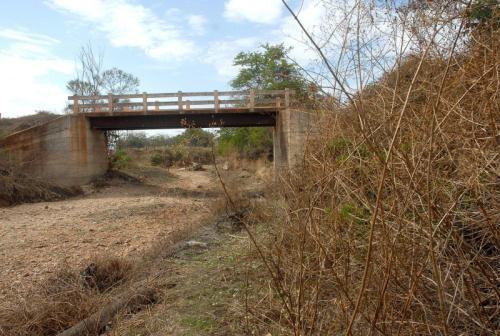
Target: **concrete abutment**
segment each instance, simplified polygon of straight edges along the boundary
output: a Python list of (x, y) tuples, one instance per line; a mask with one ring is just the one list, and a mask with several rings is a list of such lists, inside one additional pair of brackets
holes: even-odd
[(103, 175), (108, 169), (107, 151), (104, 132), (92, 129), (89, 122), (85, 116), (69, 115), (62, 116), (47, 123), (30, 128), (13, 134), (0, 141), (0, 159), (8, 161), (17, 169), (29, 176), (62, 186), (70, 186), (86, 184), (96, 177)]
[(275, 172), (278, 174), (296, 166), (301, 164), (303, 159), (307, 140), (312, 133), (314, 120), (313, 116), (310, 112), (294, 109), (281, 110), (277, 117), (276, 124), (273, 131), (274, 159), (274, 164)]

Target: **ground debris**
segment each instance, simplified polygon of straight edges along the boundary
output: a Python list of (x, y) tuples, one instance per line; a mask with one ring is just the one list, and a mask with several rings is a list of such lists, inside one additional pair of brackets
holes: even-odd
[(188, 166), (188, 170), (191, 171), (205, 171), (205, 169), (202, 164), (198, 163), (193, 163), (189, 168)]
[(206, 248), (208, 248), (208, 244), (203, 242), (192, 240), (186, 242), (186, 246), (189, 247)]
[(18, 172), (15, 168), (3, 163), (0, 163), (0, 206), (7, 206), (24, 203), (31, 203), (45, 201), (50, 201), (59, 200), (74, 196), (81, 195), (83, 192), (82, 188), (78, 187), (63, 187), (36, 179), (27, 175)]
[(140, 306), (148, 305), (154, 303), (156, 300), (156, 290), (149, 288), (143, 288), (123, 295), (119, 298), (104, 307), (98, 312), (61, 333), (57, 336), (74, 336), (87, 335), (91, 333), (98, 333), (102, 330), (105, 330), (112, 318), (120, 311), (124, 309), (133, 310), (137, 311)]

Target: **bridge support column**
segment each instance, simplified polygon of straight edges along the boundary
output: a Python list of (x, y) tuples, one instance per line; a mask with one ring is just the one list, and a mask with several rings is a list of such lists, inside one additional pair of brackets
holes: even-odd
[(51, 121), (45, 124), (33, 127), (11, 135), (0, 141), (0, 159), (7, 158), (15, 167), (29, 176), (42, 179), (48, 182), (63, 186), (71, 186), (85, 184), (106, 172), (108, 168), (107, 153), (104, 132), (91, 129), (89, 122), (84, 116), (72, 115), (66, 115)]
[(280, 174), (288, 169), (292, 169), (301, 164), (304, 157), (305, 147), (307, 139), (312, 130), (313, 120), (311, 113), (293, 109), (287, 109), (279, 112), (273, 134), (274, 146), (274, 166), (276, 174)]

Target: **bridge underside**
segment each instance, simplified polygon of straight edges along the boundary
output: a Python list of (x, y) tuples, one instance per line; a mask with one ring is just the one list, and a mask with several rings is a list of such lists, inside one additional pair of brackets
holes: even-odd
[(146, 111), (122, 112), (114, 114), (104, 113), (84, 113), (63, 116), (47, 123), (10, 135), (0, 141), (0, 157), (12, 162), (21, 171), (50, 182), (65, 186), (84, 184), (105, 173), (108, 168), (106, 144), (104, 130), (166, 129), (193, 127), (247, 127), (258, 126), (273, 127), (274, 143), (274, 164), (277, 172), (294, 166), (299, 162), (304, 150), (304, 142), (308, 133), (310, 118), (308, 113), (295, 110), (257, 109), (250, 110), (236, 109), (215, 111), (199, 110), (175, 111)]
[(211, 113), (196, 111), (191, 111), (180, 114), (176, 113), (132, 114), (130, 113), (117, 115), (99, 114), (90, 114), (86, 115), (93, 129), (104, 130), (131, 130), (154, 129), (174, 129), (192, 127), (212, 128), (229, 127), (258, 127), (262, 126), (269, 127), (274, 127), (277, 122), (277, 111), (268, 110), (264, 111), (237, 113), (233, 111), (227, 111), (215, 113)]

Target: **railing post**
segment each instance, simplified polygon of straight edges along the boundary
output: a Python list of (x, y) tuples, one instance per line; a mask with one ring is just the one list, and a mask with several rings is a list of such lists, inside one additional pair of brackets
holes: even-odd
[(249, 108), (251, 112), (253, 112), (255, 107), (255, 91), (256, 90), (252, 89), (250, 91), (249, 101), (250, 100), (249, 104)]
[(159, 111), (159, 107), (158, 100), (156, 100), (155, 103), (155, 110), (158, 111)]
[(219, 98), (219, 94), (218, 90), (214, 90), (214, 106), (216, 114), (218, 111), (219, 113), (220, 103)]
[(113, 96), (110, 92), (108, 95), (108, 110), (109, 114), (113, 114)]
[(190, 101), (188, 98), (186, 101), (186, 110), (190, 110)]
[(290, 104), (290, 91), (287, 87), (285, 90), (285, 107), (288, 108), (289, 108)]
[(178, 91), (178, 109), (180, 113), (183, 109), (182, 92), (183, 91)]
[(79, 98), (78, 100), (76, 93), (73, 97), (73, 112), (74, 114), (78, 114), (79, 112)]
[(281, 98), (282, 97), (278, 96), (276, 98), (276, 107), (279, 109), (281, 106)]
[(147, 93), (145, 92), (143, 92), (143, 113), (146, 114), (148, 109), (147, 100)]

